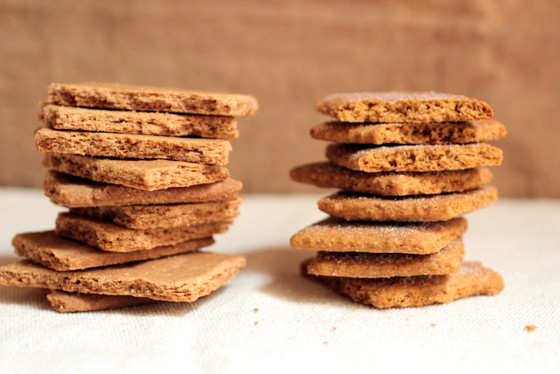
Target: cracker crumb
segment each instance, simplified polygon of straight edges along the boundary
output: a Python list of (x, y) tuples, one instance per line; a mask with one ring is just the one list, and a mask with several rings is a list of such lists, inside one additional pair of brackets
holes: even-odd
[(532, 332), (536, 330), (537, 328), (537, 326), (535, 325), (525, 325), (524, 330), (528, 332)]
[(254, 322), (254, 326), (257, 326), (259, 323), (260, 322), (256, 321)]
[(253, 313), (258, 313), (259, 311), (259, 309), (255, 307), (253, 310)]
[(328, 345), (329, 343), (329, 342), (325, 340), (324, 342), (323, 340), (323, 345)]
[(434, 327), (437, 326), (436, 323), (432, 323), (431, 322), (430, 327)]
[(337, 328), (336, 326), (332, 326), (330, 329), (331, 332), (335, 332)]

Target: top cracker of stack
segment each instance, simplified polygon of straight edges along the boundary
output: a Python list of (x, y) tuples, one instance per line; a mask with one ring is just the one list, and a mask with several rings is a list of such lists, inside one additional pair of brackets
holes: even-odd
[(17, 253), (30, 259), (0, 268), (0, 284), (58, 289), (47, 297), (57, 311), (83, 311), (138, 304), (153, 300), (192, 301), (213, 291), (233, 277), (244, 265), (244, 257), (196, 251), (213, 243), (212, 234), (224, 232), (239, 213), (241, 183), (230, 178), (226, 167), (231, 146), (227, 140), (238, 137), (235, 116), (253, 115), (257, 109), (256, 99), (249, 96), (93, 83), (89, 84), (51, 84), (48, 91), (48, 103), (43, 106), (41, 116), (47, 127), (38, 130), (35, 137), (37, 148), (45, 154), (44, 165), (49, 168), (44, 185), (45, 193), (57, 204), (70, 208), (70, 212), (59, 214), (55, 231), (20, 234), (13, 241)]
[(466, 221), (460, 216), (497, 200), (497, 189), (487, 185), (492, 179), (492, 173), (485, 167), (499, 165), (503, 159), (501, 150), (483, 142), (502, 139), (506, 134), (505, 126), (492, 119), (493, 112), (489, 104), (463, 96), (435, 93), (376, 92), (332, 95), (317, 103), (317, 110), (340, 121), (320, 124), (311, 129), (312, 138), (334, 142), (325, 150), (329, 162), (321, 162), (297, 167), (290, 172), (293, 180), (318, 186), (343, 190), (319, 200), (318, 207), (332, 217), (301, 230), (291, 238), (293, 248), (323, 251), (304, 265), (304, 273), (313, 275), (354, 300), (381, 308), (429, 305), (478, 294), (494, 294), (503, 288), (503, 281), (498, 274), (476, 263), (462, 262), (463, 254), (462, 235), (466, 229)]

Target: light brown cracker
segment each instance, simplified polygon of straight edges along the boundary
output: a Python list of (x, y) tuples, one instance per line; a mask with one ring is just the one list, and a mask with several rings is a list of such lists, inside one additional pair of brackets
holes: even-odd
[(330, 95), (317, 103), (316, 107), (319, 112), (332, 116), (343, 122), (383, 122), (387, 123), (398, 122), (455, 122), (484, 120), (493, 118), (493, 110), (488, 104), (482, 101), (458, 95), (433, 92), (393, 92), (370, 92), (339, 94)]
[(12, 242), (18, 255), (29, 258), (33, 262), (58, 271), (78, 270), (97, 267), (120, 264), (151, 259), (193, 251), (213, 244), (214, 240), (210, 237), (194, 239), (173, 245), (154, 248), (153, 249), (119, 253), (103, 251), (81, 243), (63, 238), (51, 231), (24, 233), (16, 235)]
[(406, 223), (408, 224), (381, 222), (348, 222), (332, 217), (326, 219), (305, 228), (293, 235), (290, 241), (291, 246), (296, 249), (338, 252), (396, 253), (413, 254), (427, 254), (436, 253), (467, 230), (467, 221), (462, 218), (456, 218), (446, 222), (424, 223)]
[(502, 277), (496, 272), (483, 266), (478, 262), (463, 262), (461, 271), (455, 274), (411, 277), (379, 278), (375, 279), (330, 277), (321, 277), (309, 276), (319, 280), (339, 293), (352, 299), (356, 302), (380, 308), (391, 308), (416, 307), (449, 302), (466, 297), (480, 295), (496, 295), (505, 287)]
[(307, 273), (311, 275), (359, 278), (381, 278), (407, 276), (432, 275), (442, 275), (460, 272), (464, 249), (462, 240), (455, 239), (439, 251), (430, 255), (400, 254), (379, 254), (352, 252), (343, 253), (331, 252), (321, 252), (307, 263)]
[(348, 220), (394, 221), (403, 222), (426, 222), (445, 221), (481, 208), (497, 200), (498, 194), (497, 189), (492, 186), (486, 186), (482, 188), (465, 192), (439, 195), (432, 195), (416, 197), (401, 197), (391, 198), (368, 195), (359, 195), (348, 193), (337, 193), (323, 198), (318, 201), (319, 209), (330, 215)]
[(36, 265), (29, 261), (21, 261), (0, 267), (0, 285), (44, 288), (71, 292), (142, 297), (158, 300), (182, 302), (192, 302), (203, 296), (207, 295), (221, 286), (236, 275), (245, 264), (245, 257), (205, 252), (193, 252), (127, 265), (122, 265), (89, 270), (59, 272)]
[(185, 204), (151, 205), (141, 205), (108, 207), (73, 208), (69, 212), (77, 214), (111, 221), (116, 224), (122, 226), (132, 229), (143, 229), (166, 228), (195, 225), (232, 220), (239, 215), (240, 197), (232, 200), (199, 203)]
[(480, 187), (491, 182), (493, 176), (488, 168), (479, 168), (454, 171), (428, 172), (421, 173), (417, 172), (391, 172), (369, 173), (351, 170), (328, 162), (318, 162), (297, 167), (291, 170), (290, 175), (293, 180), (326, 188), (335, 188), (351, 192), (372, 194), (386, 196), (427, 195), (463, 191)]
[(159, 229), (133, 230), (122, 227), (109, 222), (93, 218), (67, 213), (59, 213), (56, 222), (56, 234), (66, 238), (72, 239), (106, 251), (115, 252), (126, 252), (146, 250), (162, 246), (174, 245), (189, 240), (207, 237), (216, 234), (225, 232), (232, 221), (210, 223), (198, 225)]
[(234, 199), (242, 189), (242, 183), (233, 179), (229, 179), (219, 182), (182, 188), (170, 188), (161, 190), (147, 191), (124, 186), (100, 183), (49, 170), (45, 176), (44, 185), (44, 193), (56, 204), (72, 208), (79, 207), (91, 207), (114, 206), (148, 204), (164, 204), (197, 203)]
[(338, 143), (369, 144), (377, 145), (386, 144), (447, 144), (452, 143), (459, 144), (491, 141), (503, 139), (506, 135), (506, 127), (501, 123), (494, 120), (453, 123), (401, 123), (379, 124), (356, 124), (337, 122), (322, 123), (311, 128), (310, 133), (313, 138)]
[(45, 105), (42, 109), (42, 119), (47, 126), (60, 130), (79, 130), (83, 131), (134, 134), (172, 136), (199, 136), (204, 138), (221, 139), (235, 139), (239, 135), (235, 118), (230, 116), (188, 115), (182, 115), (170, 113), (139, 112), (93, 109), (53, 105)]
[(212, 139), (171, 137), (150, 135), (122, 134), (70, 131), (60, 131), (47, 128), (40, 128), (35, 135), (36, 147), (40, 152), (45, 152), (128, 159), (164, 159), (212, 165), (227, 165), (231, 148), (229, 141)]
[(412, 145), (390, 146), (371, 146), (340, 144), (332, 144), (327, 147), (326, 156), (332, 163), (354, 170), (368, 172), (383, 172), (387, 171), (408, 172), (426, 172), (452, 170), (460, 170), (488, 166), (500, 165), (504, 156), (500, 149), (484, 143), (456, 145)]
[(46, 297), (52, 309), (60, 313), (67, 313), (93, 311), (126, 307), (138, 305), (142, 305), (156, 302), (153, 299), (129, 296), (118, 296), (102, 295), (75, 293), (71, 293), (60, 291), (50, 291)]
[(48, 103), (53, 104), (71, 106), (117, 109), (140, 111), (168, 112), (234, 116), (247, 116), (254, 115), (258, 109), (257, 100), (251, 96), (239, 94), (231, 94), (175, 89), (169, 89), (108, 83), (87, 82), (77, 84), (51, 83), (48, 88)]
[(44, 155), (43, 165), (53, 170), (100, 182), (120, 185), (150, 191), (178, 187), (186, 187), (223, 181), (229, 177), (229, 170), (223, 166), (213, 165), (206, 165), (179, 161), (161, 160), (125, 160), (103, 159), (78, 155), (48, 153)]

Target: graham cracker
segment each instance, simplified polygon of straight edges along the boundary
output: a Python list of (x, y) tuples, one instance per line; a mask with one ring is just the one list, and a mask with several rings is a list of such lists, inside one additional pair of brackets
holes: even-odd
[(456, 144), (473, 143), (498, 140), (503, 139), (507, 133), (505, 126), (500, 122), (493, 120), (452, 123), (403, 123), (373, 124), (365, 123), (357, 124), (338, 122), (322, 123), (311, 128), (310, 133), (313, 138), (338, 143), (369, 144), (377, 145), (386, 144)]
[(238, 137), (237, 122), (235, 118), (230, 116), (190, 115), (184, 115), (169, 113), (139, 112), (108, 110), (73, 107), (54, 105), (45, 105), (42, 109), (42, 119), (47, 126), (59, 130), (65, 130), (150, 135), (170, 136), (174, 137), (183, 136), (195, 136), (214, 139), (234, 139)]
[(175, 89), (167, 89), (144, 86), (127, 85), (108, 83), (87, 82), (77, 84), (55, 83), (50, 84), (48, 88), (48, 102), (51, 104), (84, 107), (117, 109), (139, 111), (186, 113), (229, 116), (247, 116), (254, 115), (258, 109), (257, 99), (249, 95), (220, 93)]
[(372, 92), (337, 94), (330, 95), (318, 102), (316, 107), (319, 112), (329, 115), (343, 122), (382, 122), (386, 123), (401, 122), (460, 122), (492, 119), (493, 111), (490, 105), (482, 101), (464, 96), (444, 93), (430, 92), (393, 92)]
[(380, 309), (389, 308), (418, 307), (441, 303), (448, 303), (458, 299), (479, 295), (496, 295), (505, 287), (502, 277), (496, 272), (483, 266), (478, 262), (464, 262), (459, 273), (447, 275), (432, 275), (412, 277), (378, 278), (371, 279), (335, 277), (310, 277), (315, 278), (341, 294), (350, 298), (356, 302), (373, 306)]
[(239, 215), (239, 208), (242, 200), (239, 197), (235, 199), (222, 201), (186, 204), (150, 205), (140, 205), (107, 207), (72, 208), (69, 212), (77, 214), (101, 219), (111, 221), (116, 224), (131, 229), (145, 229), (168, 228), (197, 225), (208, 223), (228, 221)]
[(456, 218), (445, 222), (425, 223), (409, 223), (405, 224), (385, 222), (349, 222), (332, 217), (331, 217), (304, 228), (292, 236), (290, 243), (293, 248), (301, 250), (314, 250), (336, 252), (396, 253), (425, 255), (438, 252), (452, 241), (462, 235), (467, 230), (467, 221), (462, 218)]
[(211, 293), (236, 275), (245, 265), (245, 257), (207, 252), (193, 252), (132, 264), (77, 271), (57, 271), (45, 268), (26, 260), (6, 265), (0, 267), (0, 285), (44, 288), (79, 293), (143, 297), (155, 300), (182, 302), (192, 302)]
[(224, 140), (195, 138), (184, 138), (148, 135), (102, 133), (94, 132), (64, 131), (54, 130), (47, 128), (41, 128), (35, 134), (36, 148), (42, 152), (73, 154), (130, 159), (164, 159), (212, 165), (227, 165), (232, 144)]
[(147, 260), (182, 253), (195, 251), (199, 249), (213, 244), (214, 240), (210, 237), (194, 239), (173, 245), (154, 248), (153, 249), (119, 253), (103, 251), (81, 243), (63, 238), (50, 231), (44, 232), (23, 233), (15, 236), (12, 242), (17, 254), (28, 258), (33, 262), (58, 271), (80, 270), (90, 268)]
[(223, 181), (229, 177), (229, 170), (223, 166), (165, 160), (127, 160), (105, 159), (76, 155), (48, 153), (44, 155), (43, 165), (53, 170), (104, 183), (116, 184), (149, 191), (178, 187), (186, 187)]
[(488, 168), (479, 168), (454, 171), (428, 172), (421, 173), (417, 172), (389, 172), (369, 173), (351, 170), (328, 162), (317, 162), (293, 168), (290, 173), (291, 179), (298, 182), (306, 183), (325, 188), (335, 188), (351, 192), (364, 193), (387, 196), (428, 195), (463, 191), (477, 188), (492, 182), (493, 176)]
[(460, 272), (464, 249), (462, 239), (455, 239), (439, 251), (435, 253), (426, 255), (404, 254), (381, 254), (350, 252), (345, 253), (329, 252), (321, 252), (307, 263), (307, 273), (311, 275), (359, 278), (379, 278), (428, 275), (442, 275)]
[(45, 176), (44, 185), (44, 193), (56, 204), (70, 208), (85, 207), (120, 206), (126, 205), (200, 203), (234, 199), (242, 189), (242, 182), (232, 179), (228, 179), (218, 182), (181, 188), (171, 188), (160, 190), (149, 191), (118, 185), (100, 183), (49, 170)]
[(50, 291), (46, 297), (53, 310), (60, 313), (68, 313), (94, 311), (119, 308), (146, 304), (156, 302), (153, 299), (129, 296), (121, 296), (99, 295), (91, 294), (71, 293), (60, 291)]
[(203, 238), (226, 231), (231, 223), (231, 221), (208, 223), (207, 224), (158, 229), (135, 230), (125, 228), (106, 221), (69, 213), (59, 213), (56, 222), (56, 234), (63, 237), (81, 242), (105, 251), (116, 252), (127, 252), (147, 250), (162, 246), (174, 245), (189, 240)]
[(460, 145), (411, 145), (389, 146), (371, 146), (340, 144), (332, 144), (327, 147), (326, 156), (332, 163), (354, 170), (369, 172), (397, 171), (402, 172), (426, 172), (450, 170), (460, 170), (488, 166), (500, 165), (503, 158), (501, 149), (483, 143)]
[(448, 194), (413, 197), (401, 197), (395, 198), (379, 197), (368, 195), (359, 195), (341, 192), (323, 198), (318, 201), (319, 209), (330, 215), (348, 220), (394, 221), (403, 222), (425, 222), (446, 221), (481, 208), (496, 201), (498, 196), (497, 188), (490, 186), (486, 186), (475, 190)]

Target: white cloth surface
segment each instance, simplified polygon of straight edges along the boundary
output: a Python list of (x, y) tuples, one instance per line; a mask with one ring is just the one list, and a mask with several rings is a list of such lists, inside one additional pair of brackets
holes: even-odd
[[(217, 237), (217, 244), (207, 250), (245, 255), (248, 262), (246, 269), (223, 289), (192, 304), (164, 303), (91, 313), (59, 314), (50, 310), (40, 290), (0, 286), (0, 373), (150, 373), (159, 372), (210, 373), (373, 372), (447, 372), (560, 373), (560, 200), (501, 200), (496, 204), (468, 215), (469, 228), (465, 236), (466, 259), (479, 261), (503, 274), (506, 289), (496, 297), (473, 297), (448, 304), (419, 308), (378, 310), (351, 302), (321, 285), (299, 276), (299, 263), (314, 253), (289, 249), (289, 237), (297, 231), (325, 216), (316, 207), (317, 195), (245, 195), (240, 216), (228, 233)], [(39, 190), (2, 188), (0, 192), (0, 265), (16, 260), (10, 241), (16, 233), (52, 229), (56, 213), (62, 209), (53, 205)], [(536, 331), (526, 332), (525, 325), (537, 325)]]

